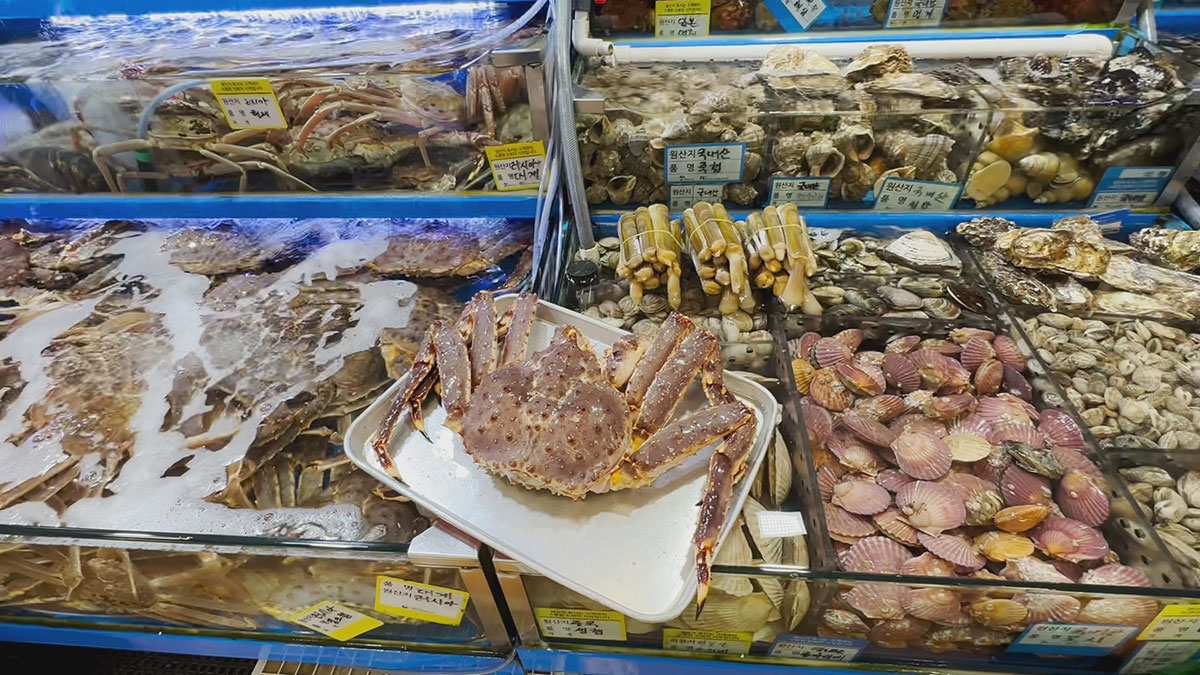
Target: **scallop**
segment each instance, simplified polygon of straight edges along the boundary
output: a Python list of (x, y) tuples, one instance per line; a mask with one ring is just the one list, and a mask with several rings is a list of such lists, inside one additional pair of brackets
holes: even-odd
[(1126, 625), (1145, 626), (1156, 617), (1159, 611), (1159, 604), (1154, 598), (1133, 596), (1110, 596), (1090, 599), (1074, 620), (1079, 623), (1117, 625)]
[(967, 613), (978, 623), (986, 628), (1001, 629), (1009, 628), (1023, 623), (1028, 615), (1028, 610), (1024, 605), (1014, 600), (989, 598), (971, 603), (967, 609)]
[(862, 342), (864, 337), (863, 330), (856, 328), (851, 328), (840, 331), (831, 338), (835, 340), (843, 345), (853, 353), (858, 349)]
[(1108, 496), (1103, 489), (1096, 484), (1092, 478), (1080, 471), (1072, 469), (1066, 473), (1055, 488), (1055, 501), (1065, 516), (1094, 527), (1100, 526), (1108, 519), (1110, 508)]
[(1094, 528), (1072, 519), (1059, 517), (1052, 517), (1045, 520), (1031, 531), (1031, 537), (1039, 550), (1050, 556), (1077, 563), (1104, 558), (1109, 552), (1109, 547), (1102, 534)]
[(890, 446), (896, 457), (896, 462), (905, 473), (915, 478), (925, 480), (934, 480), (943, 476), (950, 469), (952, 462), (952, 455), (945, 443), (935, 435), (921, 432), (905, 432), (896, 437)]
[(818, 367), (822, 369), (828, 368), (851, 360), (853, 353), (846, 345), (834, 338), (820, 338), (813, 347), (813, 359)]
[(837, 633), (844, 635), (865, 635), (870, 631), (870, 627), (856, 614), (848, 610), (836, 609), (828, 609), (822, 615), (821, 623), (825, 627)]
[(904, 613), (901, 602), (902, 587), (889, 583), (873, 583), (859, 582), (842, 597), (847, 604), (869, 619), (898, 619), (903, 617)]
[(995, 333), (988, 330), (970, 327), (955, 328), (949, 332), (948, 336), (951, 341), (957, 344), (964, 344), (974, 338), (980, 338), (990, 343), (995, 337)]
[(1004, 365), (996, 359), (988, 359), (979, 365), (974, 374), (973, 381), (976, 392), (981, 395), (989, 395), (997, 393), (1000, 389), (1004, 382)]
[(946, 422), (952, 421), (970, 410), (976, 401), (974, 396), (967, 394), (954, 394), (943, 396), (932, 397), (922, 409), (925, 415), (935, 420)]
[(753, 632), (766, 623), (775, 607), (764, 593), (753, 593), (742, 597), (720, 596), (711, 595), (701, 614), (694, 609), (695, 601), (680, 617), (686, 617), (685, 623), (690, 629), (729, 632)]
[(792, 359), (792, 370), (796, 385), (797, 391), (802, 394), (808, 394), (811, 382), (816, 372), (816, 368), (812, 365), (810, 361), (802, 359)]
[(866, 446), (847, 432), (840, 430), (831, 434), (827, 443), (827, 447), (838, 459), (843, 466), (853, 471), (874, 476), (883, 466), (877, 455)]
[(916, 349), (920, 344), (922, 340), (921, 336), (911, 335), (906, 336), (899, 336), (890, 340), (885, 347), (885, 353), (906, 354)]
[(1032, 557), (1010, 558), (1006, 563), (1001, 573), (1004, 578), (1013, 581), (1053, 583), (1073, 583), (1072, 579), (1065, 575), (1048, 562)]
[(822, 465), (817, 470), (817, 484), (823, 502), (829, 502), (832, 497), (834, 487), (839, 483), (839, 477), (829, 465)]
[(943, 442), (949, 450), (954, 461), (963, 462), (973, 462), (987, 457), (992, 449), (992, 445), (986, 440), (976, 435), (959, 433), (961, 434), (951, 434), (942, 439)]
[(994, 562), (1005, 562), (1011, 558), (1026, 557), (1034, 554), (1035, 547), (1032, 541), (1028, 538), (1019, 534), (997, 531), (988, 531), (975, 538), (975, 545), (986, 558)]
[(1108, 564), (1083, 573), (1079, 581), (1083, 584), (1106, 586), (1129, 587), (1152, 587), (1152, 582), (1142, 571), (1130, 566), (1119, 564)]
[(883, 574), (895, 574), (899, 572), (901, 564), (911, 557), (911, 553), (903, 546), (889, 538), (881, 536), (868, 536), (853, 544), (845, 556), (839, 561), (842, 569), (848, 572)]
[(1037, 448), (1045, 447), (1045, 441), (1037, 429), (1026, 424), (1019, 424), (1005, 423), (993, 426), (987, 437), (988, 442), (995, 446), (1007, 441), (1013, 441), (1021, 443)]
[(953, 489), (936, 483), (918, 480), (901, 488), (896, 495), (896, 504), (909, 524), (926, 534), (937, 535), (960, 526), (965, 522), (966, 513), (963, 501)]
[(1054, 446), (1081, 449), (1085, 447), (1084, 439), (1079, 426), (1071, 416), (1061, 411), (1052, 409), (1043, 411), (1039, 415), (1038, 429), (1050, 442)]
[(875, 534), (875, 527), (869, 519), (851, 513), (835, 505), (824, 504), (826, 520), (831, 536), (838, 540), (847, 543), (854, 543), (863, 538)]
[(996, 354), (990, 342), (979, 337), (975, 337), (967, 341), (962, 347), (962, 351), (960, 355), (961, 365), (969, 371), (974, 372), (984, 362), (995, 358)]
[(1003, 363), (1010, 366), (1019, 372), (1024, 372), (1026, 368), (1026, 360), (1017, 343), (1010, 337), (1003, 335), (997, 335), (993, 340), (992, 345), (996, 355)]
[(801, 414), (808, 434), (810, 446), (815, 449), (824, 448), (833, 428), (833, 420), (830, 413), (807, 397), (800, 401)]
[(896, 440), (897, 434), (879, 422), (871, 418), (848, 410), (840, 418), (842, 425), (851, 432), (854, 436), (871, 445), (884, 447), (888, 447)]
[(853, 411), (859, 414), (885, 424), (894, 419), (905, 411), (907, 407), (903, 399), (898, 396), (887, 394), (859, 400), (854, 404)]
[(891, 505), (891, 495), (887, 490), (872, 482), (854, 480), (840, 483), (834, 487), (831, 503), (857, 515), (872, 515), (882, 512)]
[(823, 367), (815, 373), (809, 387), (809, 395), (816, 404), (830, 411), (839, 412), (845, 410), (853, 400), (853, 393), (843, 384), (834, 367)]
[(952, 577), (957, 576), (953, 565), (948, 562), (927, 552), (918, 556), (911, 558), (901, 565), (900, 574), (908, 576)]
[(893, 493), (896, 492), (905, 485), (912, 483), (914, 479), (898, 469), (884, 469), (876, 474), (876, 483)]
[(1007, 364), (1004, 364), (1002, 376), (1003, 383), (1002, 387), (1004, 392), (1017, 397), (1025, 401), (1032, 401), (1032, 388), (1026, 378), (1019, 372)]
[(982, 396), (978, 400), (975, 412), (993, 426), (1010, 425), (1027, 425), (1031, 426), (1031, 422), (1025, 410), (1021, 406), (997, 396)]
[(949, 534), (931, 535), (922, 533), (917, 536), (920, 542), (929, 552), (942, 559), (953, 564), (958, 568), (962, 568), (973, 571), (981, 568), (986, 564), (986, 560), (976, 549), (973, 543), (961, 536)]
[(917, 546), (919, 542), (917, 535), (918, 531), (906, 522), (900, 511), (895, 508), (889, 508), (873, 516), (872, 519), (875, 525), (881, 532), (902, 544), (909, 546)]
[(884, 357), (881, 367), (885, 377), (886, 383), (903, 393), (909, 393), (921, 387), (921, 379), (916, 367), (904, 354), (896, 353), (887, 353)]
[(790, 356), (794, 359), (798, 358), (811, 360), (813, 355), (812, 350), (816, 342), (821, 339), (820, 335), (814, 332), (808, 332), (803, 334), (799, 337), (788, 341), (788, 345)]
[(948, 619), (960, 613), (961, 609), (961, 600), (956, 592), (943, 588), (931, 587), (929, 588), (910, 588), (905, 590), (902, 597), (902, 606), (905, 612), (914, 617), (930, 621), (940, 621)]
[(1029, 472), (1014, 464), (1009, 466), (1005, 469), (999, 485), (1006, 506), (1016, 506), (1026, 504), (1038, 504), (1048, 506), (1053, 504), (1050, 482), (1047, 478)]
[(961, 434), (965, 434), (977, 436), (981, 438), (986, 438), (987, 434), (991, 431), (992, 425), (984, 418), (977, 413), (972, 413), (958, 418), (952, 422), (948, 428), (949, 435)]
[(905, 433), (928, 433), (940, 438), (946, 436), (946, 428), (944, 424), (920, 414), (909, 414), (901, 415), (888, 426), (898, 434)]
[(906, 616), (898, 619), (888, 619), (880, 621), (873, 626), (869, 634), (869, 639), (874, 643), (880, 645), (900, 645), (923, 636), (930, 628), (930, 622), (911, 616)]
[(1075, 449), (1055, 446), (1050, 449), (1051, 454), (1065, 469), (1079, 471), (1092, 478), (1097, 485), (1105, 485), (1107, 482), (1099, 468), (1080, 451)]
[(883, 394), (886, 387), (886, 382), (882, 371), (879, 367), (869, 364), (858, 364), (840, 363), (835, 366), (837, 372), (843, 383), (851, 391), (859, 396), (871, 397)]
[(1029, 612), (1027, 618), (1030, 623), (1052, 622), (1069, 623), (1074, 621), (1082, 606), (1081, 602), (1075, 597), (1063, 594), (1037, 593), (1029, 593), (1013, 598), (1023, 603)]
[(769, 564), (781, 564), (783, 560), (783, 538), (777, 537), (765, 537), (759, 527), (758, 513), (768, 511), (764, 506), (752, 498), (748, 497), (743, 508), (743, 517), (750, 535), (750, 539), (762, 560)]
[(1052, 512), (1048, 506), (1039, 504), (1022, 505), (1006, 508), (996, 513), (993, 519), (994, 524), (1000, 529), (1007, 532), (1016, 533), (1027, 531), (1042, 522)]

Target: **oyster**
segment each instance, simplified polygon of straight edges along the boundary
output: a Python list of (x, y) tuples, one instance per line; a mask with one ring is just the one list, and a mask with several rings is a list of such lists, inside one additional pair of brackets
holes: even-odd
[(1134, 233), (1130, 237), (1130, 243), (1138, 249), (1141, 253), (1154, 262), (1174, 270), (1190, 272), (1200, 268), (1200, 232), (1186, 230), (1145, 229)]
[(902, 45), (896, 44), (872, 44), (865, 49), (845, 67), (844, 76), (851, 82), (858, 82), (875, 79), (890, 73), (913, 73), (913, 60)]
[(983, 249), (989, 249), (1000, 235), (1017, 228), (1015, 223), (1005, 218), (993, 216), (976, 217), (956, 225), (956, 232), (974, 246)]
[(1057, 308), (1057, 302), (1051, 289), (1042, 282), (1009, 264), (998, 255), (989, 251), (982, 254), (979, 259), (981, 268), (990, 277), (997, 288), (1006, 298), (1017, 303), (1047, 308), (1053, 311)]
[(785, 45), (771, 49), (761, 63), (757, 73), (774, 90), (793, 91), (802, 95), (813, 95), (834, 94), (846, 88), (846, 81), (837, 65), (817, 52), (794, 45)]
[(1167, 301), (1123, 291), (1096, 291), (1093, 295), (1092, 307), (1096, 310), (1107, 313), (1158, 317), (1158, 318), (1191, 319), (1196, 317), (1189, 312), (1184, 311)]

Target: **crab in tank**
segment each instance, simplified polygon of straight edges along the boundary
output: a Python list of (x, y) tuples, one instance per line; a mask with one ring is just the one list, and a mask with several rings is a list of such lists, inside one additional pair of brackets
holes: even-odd
[[(758, 425), (755, 414), (725, 388), (719, 342), (681, 314), (671, 314), (653, 338), (629, 334), (618, 340), (599, 360), (590, 343), (573, 325), (559, 325), (546, 349), (527, 357), (528, 341), (537, 306), (536, 295), (519, 294), (508, 312), (498, 317), (491, 292), (484, 291), (471, 299), (458, 322), (434, 321), (411, 368), (371, 442), (376, 461), (388, 473), (399, 478), (388, 449), (400, 419), (407, 413), (416, 429), (425, 434), (421, 404), (439, 380), (442, 404), (446, 411), (445, 427), (460, 434), (466, 452), (484, 469), (529, 489), (545, 489), (557, 495), (579, 500), (592, 493), (649, 486), (661, 475), (710, 443), (720, 442), (711, 459), (695, 537), (698, 612), (707, 597), (712, 562), (736, 483), (743, 477)], [(709, 405), (690, 415), (671, 420), (677, 406), (698, 374)]]

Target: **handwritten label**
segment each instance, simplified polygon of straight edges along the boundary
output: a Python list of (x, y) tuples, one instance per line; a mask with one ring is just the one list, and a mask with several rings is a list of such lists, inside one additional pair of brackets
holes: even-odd
[(1173, 167), (1149, 167), (1131, 168), (1113, 167), (1106, 170), (1095, 190), (1088, 204), (1089, 208), (1145, 207), (1153, 205), (1169, 181), (1174, 171)]
[(739, 655), (744, 655), (748, 653), (753, 642), (753, 634), (749, 632), (727, 632), (696, 630), (672, 629), (663, 629), (663, 649), (673, 651), (682, 651), (712, 654)]
[(780, 635), (772, 646), (769, 653), (772, 657), (777, 657), (844, 662), (854, 661), (868, 643), (864, 640), (841, 638), (829, 638), (792, 635)]
[(456, 626), (460, 624), (470, 595), (464, 591), (417, 583), (386, 576), (378, 576), (375, 603), (375, 610), (382, 613), (435, 623)]
[(543, 637), (606, 641), (622, 641), (626, 640), (625, 618), (620, 612), (580, 610), (556, 608), (534, 608), (535, 616), (538, 622), (540, 631)]
[(947, 4), (947, 0), (891, 0), (889, 11), (885, 26), (891, 28), (936, 27), (940, 26)]
[(824, 208), (827, 204), (831, 178), (776, 178), (771, 179), (769, 203), (777, 206), (787, 203), (791, 203), (801, 208)]
[(660, 0), (655, 3), (656, 13), (656, 37), (696, 37), (709, 35), (711, 0)]
[(383, 622), (332, 602), (326, 601), (304, 610), (290, 617), (289, 621), (303, 626), (339, 641), (346, 641), (382, 625)]
[(1008, 647), (1007, 652), (1070, 655), (1102, 656), (1108, 654), (1135, 634), (1138, 628), (1134, 626), (1123, 626), (1088, 624), (1051, 623), (1039, 623), (1028, 628)]
[(545, 150), (542, 141), (534, 141), (486, 147), (485, 149), (497, 190), (504, 191), (527, 189), (535, 189), (539, 187), (545, 158)]
[(1194, 656), (1200, 649), (1200, 642), (1148, 642), (1143, 644), (1125, 663), (1118, 672), (1122, 675), (1151, 675), (1186, 662)]
[(1200, 640), (1200, 604), (1191, 604), (1187, 605), (1166, 605), (1139, 636), (1137, 640), (1172, 641)]
[(723, 201), (724, 185), (720, 184), (678, 184), (669, 186), (669, 203), (671, 212), (686, 210), (698, 202), (703, 201), (717, 203)]
[(288, 124), (282, 113), (276, 96), (268, 80), (264, 78), (257, 79), (211, 80), (209, 83), (217, 99), (219, 105), (232, 129), (266, 129), (287, 128)]
[(740, 182), (742, 178), (746, 146), (743, 142), (722, 144), (678, 145), (666, 147), (665, 177), (666, 183), (721, 183)]
[(791, 32), (801, 32), (807, 30), (826, 9), (828, 4), (822, 0), (765, 0), (765, 4), (768, 9), (785, 30)]
[(894, 178), (886, 178), (875, 198), (875, 210), (886, 211), (946, 211), (954, 207), (962, 187), (957, 184)]

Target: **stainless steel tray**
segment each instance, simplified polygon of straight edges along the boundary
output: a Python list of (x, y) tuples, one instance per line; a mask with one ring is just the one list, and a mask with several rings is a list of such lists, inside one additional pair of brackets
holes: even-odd
[[(443, 426), (444, 409), (427, 405), (425, 420), (432, 443), (405, 422), (399, 426), (392, 444), (392, 460), (404, 481), (387, 476), (374, 459), (369, 442), (405, 375), (356, 419), (347, 433), (345, 451), (356, 464), (388, 486), (420, 504), (459, 529), (554, 580), (594, 600), (641, 621), (660, 622), (680, 615), (696, 591), (695, 560), (692, 538), (697, 522), (711, 448), (704, 449), (647, 488), (590, 495), (578, 501), (513, 485), (475, 465), (458, 436)], [(599, 321), (545, 302), (539, 302), (530, 338), (530, 353), (547, 345), (556, 324), (574, 324), (601, 352), (625, 332)], [(726, 387), (755, 412), (760, 429), (750, 456), (747, 476), (757, 475), (778, 418), (778, 404), (766, 389), (735, 374), (726, 374)], [(750, 481), (744, 480), (737, 486), (721, 541), (729, 531), (749, 491)], [(694, 382), (676, 414), (684, 414), (705, 405), (699, 384)], [(505, 312), (515, 295), (496, 298), (497, 312)]]

